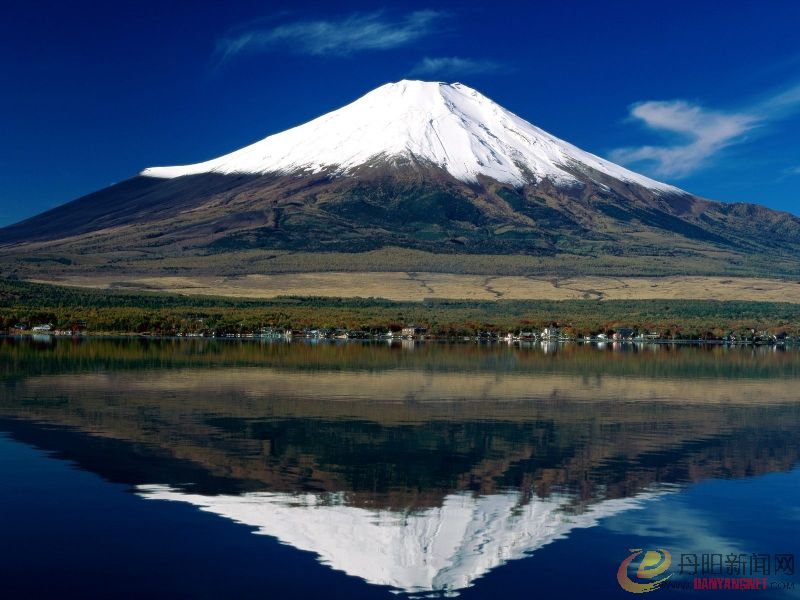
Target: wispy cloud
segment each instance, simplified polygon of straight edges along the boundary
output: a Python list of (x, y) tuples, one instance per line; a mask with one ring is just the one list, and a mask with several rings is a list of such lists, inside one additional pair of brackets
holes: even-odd
[(708, 165), (715, 156), (724, 149), (746, 141), (749, 134), (771, 122), (785, 118), (800, 109), (800, 84), (774, 94), (756, 103), (738, 110), (714, 110), (683, 100), (639, 102), (631, 106), (630, 117), (651, 129), (668, 135), (676, 141), (667, 144), (619, 148), (611, 152), (611, 160), (630, 165), (640, 164), (650, 168), (654, 175), (679, 178), (687, 176)]
[(708, 110), (700, 106), (679, 100), (671, 101), (649, 101), (636, 104), (631, 109), (631, 117), (643, 123), (649, 128), (681, 136), (682, 140), (673, 145), (657, 146), (648, 145), (634, 148), (622, 148), (614, 150), (611, 155), (612, 160), (626, 164), (641, 163), (650, 163), (655, 175), (679, 177), (688, 175), (700, 168), (714, 155), (723, 149), (742, 140), (744, 135), (758, 125), (759, 120), (756, 116), (746, 113), (727, 113)]
[(425, 57), (410, 71), (409, 75), (417, 76), (455, 75), (457, 76), (479, 74), (493, 72), (502, 72), (508, 70), (505, 66), (494, 61), (482, 59), (474, 59), (458, 57)]
[(779, 182), (783, 181), (788, 178), (791, 178), (796, 176), (800, 176), (800, 164), (799, 166), (795, 166), (784, 169), (781, 173), (777, 180)]
[(268, 52), (280, 49), (304, 55), (337, 55), (344, 56), (369, 50), (387, 50), (409, 44), (432, 33), (445, 16), (442, 12), (431, 10), (419, 10), (394, 19), (382, 11), (369, 13), (356, 13), (339, 19), (294, 21), (267, 28), (254, 27), (243, 30), (219, 40), (216, 48), (222, 62), (244, 53)]

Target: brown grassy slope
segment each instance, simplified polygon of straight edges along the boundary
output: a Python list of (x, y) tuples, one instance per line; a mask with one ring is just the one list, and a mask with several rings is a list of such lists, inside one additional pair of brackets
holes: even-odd
[(73, 276), (33, 281), (91, 288), (165, 292), (189, 295), (216, 295), (239, 298), (275, 298), (281, 296), (369, 297), (409, 301), (432, 299), (516, 300), (525, 299), (570, 300), (630, 300), (663, 299), (733, 300), (800, 303), (800, 285), (799, 281), (744, 277), (686, 276), (658, 277), (599, 277), (595, 276), (553, 277), (494, 276), (417, 272), (324, 272), (220, 277), (206, 276)]

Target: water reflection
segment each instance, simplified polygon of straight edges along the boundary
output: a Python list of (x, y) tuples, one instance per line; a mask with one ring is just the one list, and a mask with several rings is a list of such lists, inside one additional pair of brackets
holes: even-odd
[(519, 559), (555, 540), (566, 537), (572, 529), (593, 527), (602, 518), (641, 507), (652, 494), (643, 494), (635, 498), (617, 499), (598, 502), (577, 513), (568, 510), (571, 500), (566, 495), (554, 494), (547, 498), (525, 497), (517, 491), (486, 495), (450, 494), (442, 499), (441, 505), (413, 511), (362, 508), (348, 505), (344, 494), (285, 494), (255, 493), (211, 496), (185, 493), (162, 486), (138, 486), (138, 493), (148, 499), (187, 502), (203, 510), (254, 528), (257, 534), (274, 536), (284, 543), (317, 554), (324, 564), (377, 585), (384, 585), (409, 593), (439, 592), (449, 596), (467, 587), (490, 570), (511, 560)]
[(416, 345), (356, 344), (280, 345), (195, 341), (56, 340), (47, 344), (6, 340), (0, 344), (0, 428), (19, 440), (48, 450), (110, 480), (131, 485), (142, 498), (187, 503), (319, 555), (321, 562), (370, 582), (409, 592), (457, 592), (502, 563), (517, 559), (598, 520), (641, 506), (654, 496), (709, 478), (743, 478), (790, 469), (799, 461), (800, 407), (797, 398), (800, 353), (747, 348), (629, 347), (623, 352), (585, 346), (540, 347)]

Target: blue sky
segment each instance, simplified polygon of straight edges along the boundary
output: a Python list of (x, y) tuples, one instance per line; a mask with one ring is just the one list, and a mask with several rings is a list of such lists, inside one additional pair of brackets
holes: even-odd
[(10, 223), (131, 176), (147, 166), (190, 163), (220, 155), (344, 105), (383, 83), (406, 78), (464, 82), (535, 124), (583, 148), (702, 196), (727, 201), (749, 201), (800, 214), (800, 2), (795, 1), (555, 2), (485, 3), (412, 2), (380, 6), (370, 2), (100, 2), (6, 2), (0, 22), (0, 225)]

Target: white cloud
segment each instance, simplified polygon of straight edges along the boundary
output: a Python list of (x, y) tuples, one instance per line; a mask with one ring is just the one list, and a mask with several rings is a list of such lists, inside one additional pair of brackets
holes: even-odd
[(746, 141), (748, 134), (772, 121), (781, 119), (796, 111), (800, 105), (800, 86), (794, 86), (752, 105), (736, 111), (711, 110), (696, 104), (681, 100), (640, 102), (631, 106), (630, 117), (649, 128), (679, 138), (672, 144), (620, 148), (611, 152), (611, 160), (625, 164), (645, 164), (655, 175), (680, 178), (689, 175), (707, 165), (715, 155), (726, 148)]
[(506, 70), (504, 66), (496, 62), (483, 59), (474, 59), (458, 57), (425, 57), (410, 71), (409, 75), (414, 76), (459, 75), (468, 75), (492, 72), (497, 72)]
[(436, 24), (444, 17), (443, 13), (431, 10), (419, 10), (393, 20), (382, 12), (356, 13), (338, 20), (295, 21), (268, 28), (253, 28), (219, 40), (217, 49), (223, 61), (245, 52), (268, 52), (280, 48), (299, 54), (312, 55), (347, 55), (368, 50), (386, 50), (406, 45), (432, 33)]
[(790, 167), (783, 170), (780, 176), (777, 181), (783, 181), (788, 178), (800, 175), (800, 166), (793, 166), (795, 167)]
[(717, 152), (741, 140), (746, 133), (758, 125), (759, 119), (747, 113), (727, 113), (710, 111), (702, 107), (680, 100), (670, 101), (649, 101), (636, 104), (631, 108), (631, 117), (640, 121), (652, 129), (680, 135), (683, 139), (674, 145), (658, 146), (649, 145), (633, 148), (620, 148), (611, 153), (612, 160), (627, 164), (649, 162), (655, 175), (679, 177), (688, 175), (704, 165)]

